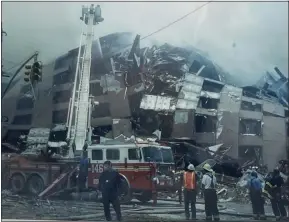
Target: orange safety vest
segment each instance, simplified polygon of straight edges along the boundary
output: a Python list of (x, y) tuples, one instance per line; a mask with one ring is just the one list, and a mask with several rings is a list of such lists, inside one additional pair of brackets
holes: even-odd
[(187, 189), (192, 189), (190, 190), (196, 189), (196, 176), (195, 172), (184, 172), (184, 179), (183, 177), (184, 184), (184, 188)]

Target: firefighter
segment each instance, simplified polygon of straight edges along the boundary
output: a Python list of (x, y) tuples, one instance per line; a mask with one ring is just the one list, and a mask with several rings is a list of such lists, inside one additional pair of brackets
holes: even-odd
[(217, 195), (215, 187), (216, 187), (216, 178), (214, 174), (214, 172), (211, 168), (211, 167), (207, 162), (203, 167), (203, 172), (204, 174), (202, 180), (202, 185), (204, 192), (205, 207), (206, 219), (208, 221), (212, 221), (212, 216), (214, 219), (214, 221), (220, 221), (219, 214), (217, 203)]
[(79, 174), (78, 178), (79, 190), (80, 192), (84, 190), (86, 186), (86, 184), (88, 173), (88, 163), (87, 152), (85, 151), (84, 150), (83, 155), (80, 161), (79, 168)]
[(101, 191), (105, 217), (107, 221), (111, 221), (110, 205), (111, 203), (115, 211), (117, 218), (118, 221), (121, 221), (122, 216), (121, 215), (121, 211), (119, 197), (119, 189), (121, 185), (121, 176), (116, 170), (112, 169), (112, 165), (110, 161), (105, 161), (104, 164), (104, 172), (100, 175), (99, 180), (99, 190)]
[(196, 201), (197, 189), (196, 191), (197, 185), (197, 175), (195, 171), (195, 168), (193, 164), (189, 164), (186, 171), (183, 174), (182, 180), (184, 189), (184, 202), (186, 219), (189, 220), (190, 218), (189, 204), (190, 205), (191, 205), (192, 220), (196, 220)]
[(288, 215), (287, 214), (283, 201), (281, 197), (281, 187), (284, 183), (284, 181), (280, 174), (280, 172), (278, 169), (274, 169), (274, 170), (271, 174), (266, 180), (266, 184), (265, 188), (268, 193), (269, 193), (273, 212), (276, 218), (276, 220), (281, 220), (283, 216), (284, 218)]
[(262, 196), (262, 184), (260, 179), (258, 178), (257, 173), (256, 171), (252, 171), (250, 180), (248, 182), (248, 186), (250, 198), (252, 204), (253, 214), (254, 219), (256, 220), (260, 219), (261, 220), (265, 220), (264, 201), (263, 197)]

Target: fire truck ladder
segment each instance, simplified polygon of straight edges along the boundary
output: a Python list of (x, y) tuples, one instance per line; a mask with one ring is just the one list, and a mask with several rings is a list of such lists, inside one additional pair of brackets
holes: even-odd
[[(89, 97), (89, 88), (91, 61), (91, 50), (94, 33), (94, 25), (103, 20), (101, 17), (100, 6), (95, 7), (91, 5), (90, 9), (83, 7), (82, 11), (82, 15), (81, 19), (87, 24), (86, 39), (84, 47), (84, 51), (82, 57), (80, 57), (81, 51), (81, 46), (79, 49), (79, 55), (76, 73), (73, 92), (69, 114), (68, 125), (68, 130), (67, 137), (70, 142), (70, 151), (69, 156), (73, 157), (72, 151), (74, 148), (76, 153), (81, 153), (86, 142), (88, 137), (88, 130), (90, 127), (89, 109), (91, 104)], [(78, 85), (78, 89), (76, 92), (76, 88), (77, 78), (79, 81)], [(80, 73), (78, 70), (80, 63), (81, 65)], [(72, 126), (72, 119), (74, 119), (74, 126)], [(78, 76), (79, 72), (80, 74), (79, 79)], [(76, 96), (78, 98), (75, 100)], [(73, 148), (73, 144), (75, 145)]]

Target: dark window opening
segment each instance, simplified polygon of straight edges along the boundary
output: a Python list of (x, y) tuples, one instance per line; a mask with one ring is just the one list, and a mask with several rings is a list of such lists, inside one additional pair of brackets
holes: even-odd
[(56, 59), (54, 69), (55, 70), (66, 67), (68, 62), (68, 55), (63, 55), (65, 56), (62, 56)]
[(198, 107), (208, 109), (218, 109), (218, 107), (219, 99), (216, 99), (204, 97), (201, 97), (199, 98)]
[(194, 60), (191, 65), (189, 69), (189, 72), (192, 73), (197, 73), (200, 69), (202, 67), (201, 63), (196, 60)]
[(94, 96), (99, 96), (104, 94), (103, 92), (103, 88), (101, 87), (99, 82), (95, 82), (97, 83), (90, 83), (90, 94)]
[(94, 107), (92, 111), (92, 118), (99, 118), (104, 117), (111, 116), (110, 110), (109, 107), (110, 109), (110, 104), (108, 103), (99, 103), (99, 105), (95, 106)]
[(109, 160), (119, 160), (120, 158), (120, 151), (117, 149), (107, 149), (106, 152), (106, 159)]
[(239, 146), (239, 159), (243, 161), (241, 162), (252, 162), (251, 166), (252, 165), (256, 164), (257, 165), (261, 165), (262, 163), (262, 147), (258, 146)]
[(259, 112), (262, 112), (262, 105), (257, 103), (245, 101), (242, 101), (241, 104), (241, 109), (244, 110)]
[(246, 86), (244, 87), (243, 88), (242, 95), (247, 97), (259, 99), (260, 97), (260, 89), (256, 87), (250, 86)]
[(23, 139), (21, 139), (21, 135), (22, 136), (26, 137), (28, 135), (29, 131), (30, 130), (8, 130), (3, 140), (3, 142), (9, 143), (15, 145), (17, 145), (23, 141)]
[(195, 115), (195, 123), (196, 131), (197, 133), (210, 132), (215, 132), (216, 130), (217, 118), (215, 116), (203, 115)]
[(55, 92), (53, 96), (53, 102), (54, 104), (61, 103), (69, 102), (71, 95), (71, 90), (67, 90), (63, 91)]
[(103, 150), (92, 150), (91, 152), (92, 158), (91, 156), (92, 160), (103, 160)]
[(17, 125), (30, 125), (32, 122), (32, 114), (29, 114), (25, 115), (19, 115), (14, 117), (12, 124)]
[(66, 130), (52, 131), (51, 132), (49, 136), (49, 141), (54, 142), (58, 142), (65, 141), (66, 139), (67, 134), (67, 130), (65, 129)]
[(53, 76), (53, 85), (58, 85), (65, 84), (72, 81), (72, 77), (71, 72), (70, 70), (66, 71), (60, 73)]
[(95, 127), (93, 128), (93, 132), (92, 132), (94, 137), (97, 138), (99, 136), (104, 137), (108, 137), (107, 134), (109, 134), (112, 130), (112, 125), (107, 125), (105, 126), (101, 126)]
[(139, 149), (135, 148), (130, 148), (132, 149), (128, 149), (128, 159), (131, 160), (139, 160), (140, 158), (139, 153)]
[(287, 138), (288, 136), (289, 138), (289, 123), (286, 123)]
[(240, 121), (239, 128), (240, 134), (252, 134), (260, 136), (262, 135), (262, 127), (261, 120), (245, 119), (241, 119)]
[(34, 106), (34, 99), (29, 97), (23, 97), (19, 99), (17, 103), (16, 109), (19, 110), (32, 109)]
[(67, 119), (67, 115), (68, 109), (64, 109), (66, 110), (53, 111), (52, 118), (52, 123), (55, 124), (61, 124), (66, 123)]
[(202, 89), (204, 91), (219, 93), (220, 93), (224, 86), (224, 85), (221, 84), (216, 82), (211, 81), (204, 79)]

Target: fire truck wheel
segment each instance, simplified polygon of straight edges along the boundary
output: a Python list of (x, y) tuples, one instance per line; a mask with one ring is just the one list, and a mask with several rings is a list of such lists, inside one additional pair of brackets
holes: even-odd
[(19, 173), (16, 173), (12, 175), (10, 181), (10, 185), (13, 192), (17, 193), (23, 191), (25, 187), (25, 179), (23, 175)]
[(148, 191), (143, 191), (141, 195), (137, 195), (135, 198), (140, 201), (140, 202), (145, 203), (149, 202), (152, 198), (152, 193)]
[(131, 201), (132, 197), (130, 189), (130, 187), (127, 180), (123, 177), (122, 179), (122, 183), (120, 191), (120, 195), (119, 197), (120, 201), (122, 204), (129, 203)]
[(29, 193), (33, 195), (37, 195), (43, 191), (45, 186), (44, 183), (43, 178), (42, 180), (41, 176), (37, 175), (31, 175), (28, 180), (27, 183), (27, 189)]

